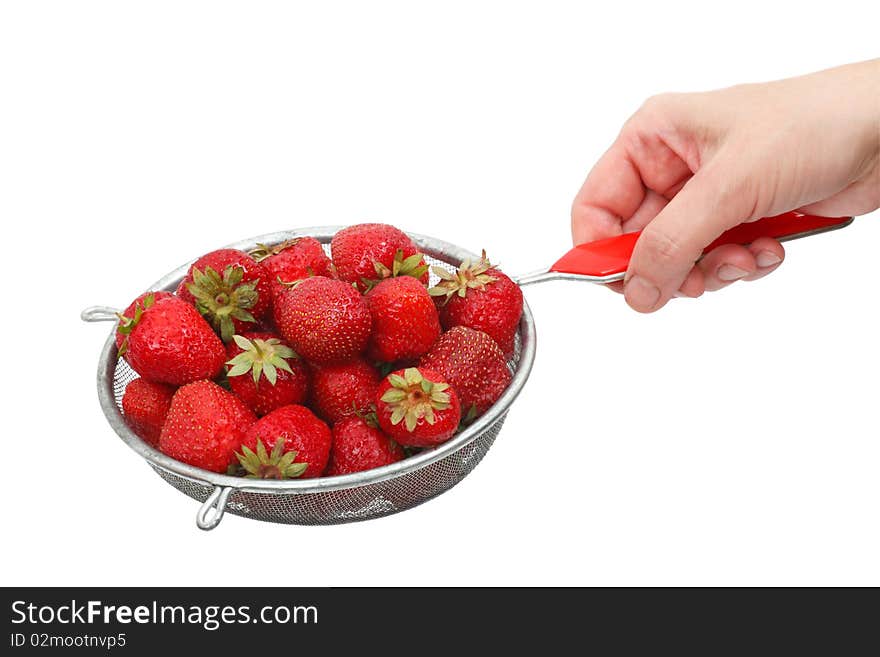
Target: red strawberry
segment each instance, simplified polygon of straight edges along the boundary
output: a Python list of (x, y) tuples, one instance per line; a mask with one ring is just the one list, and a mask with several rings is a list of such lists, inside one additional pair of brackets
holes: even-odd
[(244, 441), (248, 428), (256, 421), (256, 417), (238, 397), (210, 381), (202, 380), (181, 387), (175, 394), (159, 439), (159, 449), (169, 456), (185, 463), (211, 471), (224, 473), (236, 460), (235, 454)]
[(224, 342), (229, 342), (234, 334), (254, 329), (258, 321), (265, 316), (271, 305), (272, 288), (268, 274), (261, 265), (245, 252), (233, 249), (220, 249), (202, 256), (191, 266), (187, 275), (180, 283), (176, 292), (179, 297), (195, 305), (199, 311), (221, 336)]
[(369, 411), (375, 402), (380, 377), (376, 369), (364, 360), (360, 358), (345, 364), (324, 366), (315, 368), (312, 381), (311, 405), (316, 414), (333, 425), (348, 417)]
[(150, 382), (138, 377), (127, 385), (122, 400), (122, 407), (125, 419), (135, 433), (151, 446), (156, 447), (175, 391), (174, 387), (163, 384)]
[(412, 240), (403, 232), (391, 225), (375, 223), (364, 223), (345, 228), (336, 233), (331, 242), (332, 260), (340, 279), (357, 285), (359, 290), (364, 291), (380, 280), (394, 276), (411, 276), (426, 284), (428, 280), (428, 269)]
[(257, 415), (264, 415), (281, 406), (303, 403), (308, 395), (309, 373), (305, 364), (288, 345), (275, 334), (266, 332), (249, 332), (242, 335), (235, 335), (227, 347), (227, 375), (230, 387)]
[(519, 286), (489, 262), (483, 252), (482, 258), (475, 263), (465, 261), (456, 273), (451, 273), (437, 266), (432, 269), (441, 279), (438, 285), (428, 292), (437, 299), (441, 323), (444, 329), (461, 325), (485, 332), (499, 345), (508, 358), (513, 354), (516, 334), (522, 313), (523, 297)]
[(425, 287), (414, 278), (402, 277), (382, 281), (365, 295), (373, 321), (373, 330), (368, 348), (368, 354), (372, 359), (385, 362), (417, 358), (427, 352), (441, 333), (437, 310)]
[(282, 283), (291, 283), (312, 276), (333, 277), (332, 263), (324, 251), (320, 242), (312, 237), (298, 237), (274, 246), (259, 244), (250, 254), (267, 272), (273, 288), (273, 296), (288, 289)]
[(377, 395), (377, 414), (380, 427), (385, 433), (402, 445), (417, 447), (431, 447), (446, 441), (456, 432), (460, 419), (460, 405), (457, 395), (440, 374), (427, 369), (409, 368), (392, 373), (381, 382)]
[(117, 332), (124, 337), (118, 351), (138, 374), (150, 381), (175, 385), (182, 385), (201, 379), (212, 378), (219, 374), (226, 359), (225, 349), (221, 341), (194, 307), (173, 295), (147, 294), (130, 315), (121, 316)]
[(314, 277), (305, 279), (277, 297), (275, 307), (275, 320), (280, 333), (300, 356), (318, 364), (340, 363), (352, 359), (362, 352), (369, 338), (372, 322), (369, 310), (363, 298), (349, 283), (324, 277)]
[(301, 475), (302, 478), (312, 478), (320, 476), (326, 467), (328, 461), (332, 438), (329, 427), (304, 406), (288, 405), (275, 410), (261, 418), (249, 428), (244, 443), (250, 450), (258, 450), (258, 441), (264, 443), (266, 449), (273, 449), (279, 439), (284, 439), (283, 453), (296, 451), (295, 462), (308, 465)]
[(498, 345), (486, 333), (458, 325), (442, 335), (425, 356), (420, 361), (419, 366), (438, 372), (455, 390), (459, 398), (463, 415), (468, 419), (473, 419), (482, 414), (501, 396), (510, 383), (512, 376), (503, 353)]
[[(125, 310), (121, 315), (126, 318), (134, 318), (139, 305), (143, 313), (143, 305), (144, 301), (148, 296), (152, 296), (154, 302), (161, 299), (174, 296), (172, 293), (164, 291), (150, 291), (142, 294), (135, 299)], [(127, 335), (117, 330), (115, 338), (117, 348), (121, 349), (122, 345)], [(120, 322), (119, 328), (123, 328), (124, 322)]]
[(400, 461), (405, 455), (401, 447), (387, 436), (377, 427), (374, 419), (365, 419), (361, 417), (349, 417), (333, 427), (333, 441), (326, 476), (342, 475), (372, 469)]

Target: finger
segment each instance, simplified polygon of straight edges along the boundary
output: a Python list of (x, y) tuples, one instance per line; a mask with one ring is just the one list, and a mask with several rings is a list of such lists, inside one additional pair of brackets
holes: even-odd
[(662, 307), (681, 286), (705, 247), (727, 229), (753, 216), (756, 204), (749, 177), (739, 173), (739, 167), (719, 157), (702, 168), (645, 228), (636, 244), (625, 279), (625, 295), (628, 305), (640, 312), (652, 312)]
[[(572, 205), (572, 236), (575, 244), (616, 236), (626, 231), (636, 230), (648, 222), (677, 191), (691, 175), (691, 170), (685, 161), (651, 127), (656, 115), (641, 109), (627, 124), (616, 141), (600, 159), (589, 173)], [(635, 226), (623, 225), (635, 217)]]
[(637, 169), (627, 155), (622, 143), (618, 139), (592, 168), (576, 197), (572, 206), (572, 236), (574, 244), (578, 244), (620, 235), (623, 231), (621, 223), (636, 211), (644, 199), (645, 189)]
[[(686, 278), (680, 289), (673, 295), (678, 298), (699, 298), (706, 290), (704, 279), (704, 273), (695, 266)], [(624, 283), (621, 281), (614, 282), (605, 284), (605, 287), (616, 293), (620, 294), (624, 294)]]
[(871, 212), (880, 205), (880, 186), (877, 181), (868, 178), (854, 182), (841, 191), (826, 199), (804, 206), (799, 210), (805, 213), (828, 217), (855, 216)]
[(757, 266), (756, 272), (750, 276), (745, 278), (746, 281), (752, 281), (760, 279), (778, 268), (784, 260), (785, 256), (785, 251), (783, 246), (778, 240), (768, 237), (764, 237), (756, 240), (749, 245), (748, 249), (753, 256)]
[(664, 196), (652, 190), (647, 189), (642, 202), (630, 218), (623, 222), (623, 232), (627, 233), (640, 230), (658, 215), (668, 203), (668, 199)]
[(704, 272), (706, 291), (715, 291), (723, 288), (738, 280), (743, 280), (756, 273), (759, 269), (754, 256), (750, 250), (744, 246), (732, 244), (719, 246), (707, 254), (700, 260), (697, 266)]
[(702, 295), (706, 289), (704, 272), (695, 266), (686, 277), (680, 288), (673, 296), (677, 297), (696, 298)]
[[(695, 267), (689, 274), (679, 290), (674, 296), (679, 297), (696, 298), (702, 295), (705, 290), (704, 277), (703, 272)], [(624, 285), (622, 281), (617, 281), (605, 284), (605, 287), (617, 293), (623, 294), (624, 290)]]

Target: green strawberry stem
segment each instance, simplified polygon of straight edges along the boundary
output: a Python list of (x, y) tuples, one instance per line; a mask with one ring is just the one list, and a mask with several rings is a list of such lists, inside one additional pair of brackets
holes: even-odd
[(404, 259), (402, 249), (397, 249), (390, 269), (385, 265), (377, 261), (373, 263), (377, 278), (373, 279), (362, 278), (362, 282), (365, 287), (365, 291), (369, 291), (383, 280), (390, 278), (402, 276), (409, 276), (420, 280), (424, 274), (428, 272), (428, 267), (424, 262), (424, 255), (418, 252)]
[(230, 342), (236, 330), (232, 318), (245, 322), (256, 323), (256, 318), (248, 311), (255, 306), (258, 300), (258, 293), (256, 289), (259, 279), (243, 283), (244, 269), (239, 266), (228, 265), (224, 270), (222, 276), (211, 267), (205, 267), (204, 272), (196, 268), (192, 269), (193, 282), (187, 285), (188, 290), (196, 300), (196, 307), (220, 335), (224, 342)]
[(270, 454), (261, 440), (257, 439), (256, 452), (243, 444), (242, 448), (242, 454), (235, 453), (239, 463), (246, 473), (246, 478), (271, 479), (287, 479), (299, 477), (306, 471), (308, 463), (294, 463), (298, 452), (292, 450), (285, 453), (284, 448), (285, 439), (280, 436), (276, 441)]
[(432, 426), (436, 421), (435, 411), (447, 410), (450, 406), (450, 395), (446, 391), (450, 386), (445, 383), (436, 383), (426, 379), (417, 368), (407, 368), (404, 372), (404, 376), (393, 374), (389, 375), (388, 380), (391, 386), (381, 397), (381, 401), (387, 404), (392, 411), (391, 422), (394, 426), (404, 421), (408, 432), (413, 432), (422, 418)]
[(438, 266), (432, 267), (432, 271), (441, 279), (437, 286), (431, 287), (428, 291), (431, 296), (445, 297), (445, 303), (456, 294), (460, 297), (465, 297), (469, 289), (483, 289), (489, 284), (494, 282), (498, 279), (486, 273), (495, 268), (487, 258), (484, 249), (481, 257), (475, 264), (466, 259), (454, 273)]
[(277, 370), (281, 369), (292, 374), (293, 372), (287, 360), (298, 357), (294, 350), (283, 344), (276, 338), (250, 340), (240, 335), (235, 335), (231, 338), (236, 344), (243, 351), (227, 362), (231, 367), (227, 374), (228, 377), (240, 376), (251, 372), (255, 384), (259, 383), (260, 376), (264, 375), (270, 384), (274, 386), (277, 380)]
[(359, 410), (356, 403), (353, 400), (352, 405), (354, 415), (363, 421), (368, 426), (372, 428), (379, 428), (379, 424), (375, 405), (371, 405), (370, 410), (366, 412)]
[(284, 250), (297, 244), (302, 238), (292, 238), (294, 239), (287, 240), (277, 245), (267, 245), (262, 243), (258, 243), (255, 248), (248, 252), (251, 257), (258, 263), (272, 256), (277, 255)]
[(136, 303), (133, 315), (131, 318), (125, 316), (120, 313), (116, 313), (119, 318), (118, 332), (125, 336), (118, 350), (118, 356), (123, 356), (128, 350), (129, 337), (134, 327), (138, 325), (145, 310), (151, 308), (156, 300), (154, 294), (149, 294), (140, 302)]

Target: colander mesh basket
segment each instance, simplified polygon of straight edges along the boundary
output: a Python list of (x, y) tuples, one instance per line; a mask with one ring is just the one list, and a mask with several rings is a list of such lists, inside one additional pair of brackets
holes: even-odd
[[(442, 445), (388, 466), (350, 475), (303, 480), (251, 480), (213, 473), (173, 460), (149, 446), (130, 430), (122, 415), (121, 400), (127, 385), (138, 376), (123, 359), (118, 359), (113, 332), (109, 337), (101, 355), (98, 374), (99, 397), (107, 419), (118, 435), (147, 461), (160, 477), (186, 495), (203, 503), (197, 517), (197, 524), (204, 529), (216, 527), (225, 512), (269, 522), (306, 525), (335, 524), (376, 518), (411, 508), (448, 490), (474, 469), (492, 445), (501, 429), (510, 406), (527, 379), (534, 358), (535, 344), (534, 324), (529, 307), (525, 304), (516, 343), (515, 354), (508, 364), (513, 374), (511, 385), (495, 405), (474, 423)], [(418, 235), (410, 235), (431, 264), (453, 270), (465, 259), (477, 259), (476, 255), (446, 242)], [(247, 251), (258, 244), (276, 244), (295, 237), (310, 236), (317, 238), (329, 254), (329, 242), (339, 227), (318, 227), (264, 235), (229, 246)], [(173, 291), (188, 269), (188, 263), (158, 281), (148, 289)]]

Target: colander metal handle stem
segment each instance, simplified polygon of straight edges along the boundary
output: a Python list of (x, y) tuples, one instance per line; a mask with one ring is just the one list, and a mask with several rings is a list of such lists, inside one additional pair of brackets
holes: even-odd
[[(519, 277), (517, 281), (520, 286), (551, 280), (577, 280), (598, 283), (608, 283), (622, 280), (628, 267), (634, 249), (641, 231), (578, 245), (573, 248), (548, 269)], [(847, 226), (853, 221), (852, 217), (827, 218), (795, 212), (787, 213), (741, 224), (725, 232), (705, 249), (704, 254), (723, 244), (748, 244), (761, 237), (773, 237), (783, 242), (826, 232)]]
[(81, 312), (81, 320), (87, 322), (104, 322), (117, 321), (119, 311), (115, 308), (107, 306), (92, 306), (85, 309)]
[(196, 515), (196, 523), (199, 528), (206, 531), (211, 530), (218, 526), (224, 515), (229, 496), (234, 490), (230, 487), (215, 486), (215, 488), (202, 505)]

